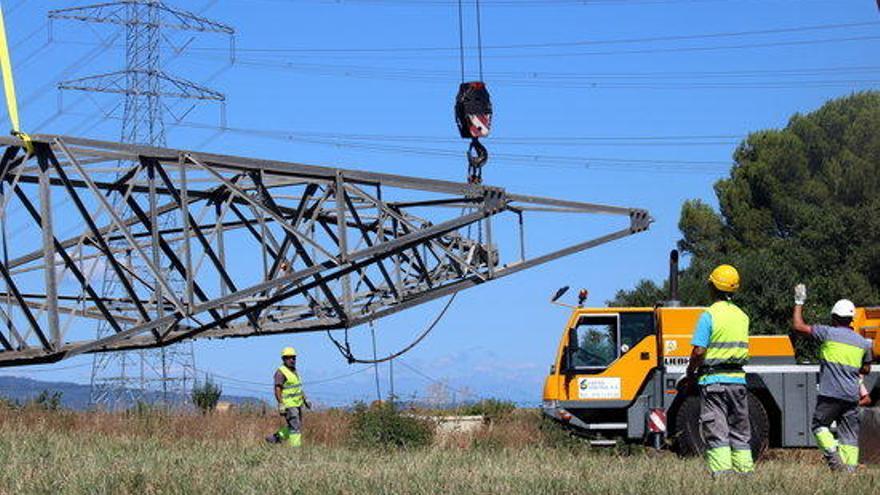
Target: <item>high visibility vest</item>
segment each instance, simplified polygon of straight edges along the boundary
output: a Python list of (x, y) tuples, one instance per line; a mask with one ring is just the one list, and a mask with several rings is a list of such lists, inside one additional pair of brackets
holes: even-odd
[(282, 386), (282, 405), (286, 407), (301, 407), (304, 402), (304, 396), (300, 379), (297, 373), (283, 365), (278, 368), (285, 378), (285, 381)]
[(712, 330), (704, 361), (705, 371), (709, 374), (720, 374), (739, 377), (745, 377), (741, 367), (749, 362), (749, 318), (740, 308), (728, 301), (718, 301), (707, 309), (712, 319)]

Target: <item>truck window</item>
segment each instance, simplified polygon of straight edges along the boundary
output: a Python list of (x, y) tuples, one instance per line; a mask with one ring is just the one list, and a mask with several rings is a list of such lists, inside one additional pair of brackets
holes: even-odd
[(618, 318), (616, 314), (609, 316), (594, 316), (584, 317), (580, 319), (572, 337), (576, 339), (576, 346), (573, 350), (571, 364), (574, 368), (604, 368), (611, 364), (617, 357), (618, 325)]
[(642, 313), (620, 313), (620, 325), (621, 349), (631, 349), (647, 336), (655, 334), (654, 321), (654, 317), (653, 312), (646, 312)]

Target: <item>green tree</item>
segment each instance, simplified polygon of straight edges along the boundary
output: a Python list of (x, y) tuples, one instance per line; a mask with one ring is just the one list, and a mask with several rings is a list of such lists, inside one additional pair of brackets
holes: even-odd
[(222, 394), (222, 389), (220, 385), (213, 382), (211, 378), (207, 377), (203, 383), (195, 385), (192, 390), (192, 403), (204, 414), (212, 412), (215, 408)]
[[(706, 276), (720, 262), (737, 266), (743, 281), (736, 300), (750, 314), (754, 333), (787, 333), (792, 301), (792, 287), (799, 282), (807, 284), (811, 292), (806, 315), (813, 321), (827, 321), (832, 302), (845, 296), (859, 305), (880, 304), (880, 162), (880, 92), (871, 91), (832, 100), (813, 113), (793, 116), (784, 129), (753, 132), (736, 149), (730, 176), (717, 182), (713, 188), (719, 204), (719, 211), (696, 199), (683, 203), (679, 225), (682, 237), (677, 245), (690, 264), (681, 272), (680, 297), (685, 304), (707, 304)], [(647, 304), (666, 298), (664, 286), (644, 280), (631, 290), (618, 292), (610, 304)]]

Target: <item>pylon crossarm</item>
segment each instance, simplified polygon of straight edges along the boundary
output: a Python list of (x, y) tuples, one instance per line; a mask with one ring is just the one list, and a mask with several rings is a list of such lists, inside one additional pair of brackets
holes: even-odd
[(164, 14), (163, 27), (180, 30), (217, 33), (229, 35), (234, 35), (235, 31), (232, 27), (167, 5), (162, 2), (149, 2), (130, 0), (124, 0), (113, 2), (105, 2), (82, 6), (51, 10), (48, 14), (49, 19), (112, 24), (127, 26), (133, 23), (126, 9), (134, 7), (152, 8)]
[[(184, 339), (241, 337), (350, 328), (649, 228), (650, 218), (645, 210), (511, 194), (499, 188), (430, 179), (108, 142), (62, 136), (35, 136), (36, 154), (25, 159), (14, 138), (0, 138), (2, 180), (3, 230), (16, 229), (17, 242), (9, 244), (0, 267), (0, 366), (54, 361), (84, 353), (159, 347)], [(527, 242), (524, 218), (534, 215), (592, 219), (585, 228), (584, 240), (565, 246), (548, 248), (557, 235), (545, 232), (535, 247)], [(113, 330), (96, 338), (95, 322), (106, 322)], [(118, 163), (132, 164), (119, 174), (113, 166)], [(575, 224), (566, 221), (565, 232), (576, 233)], [(169, 285), (168, 275), (184, 282)], [(100, 291), (94, 281), (108, 280)]]

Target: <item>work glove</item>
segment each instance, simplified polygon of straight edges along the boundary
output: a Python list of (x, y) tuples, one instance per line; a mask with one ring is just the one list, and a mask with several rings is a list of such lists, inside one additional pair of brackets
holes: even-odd
[(286, 406), (282, 404), (278, 404), (278, 410), (279, 414), (284, 415), (286, 414), (287, 408)]
[(304, 405), (307, 409), (311, 410), (312, 408), (311, 404), (308, 400), (304, 400)]
[(797, 284), (794, 289), (794, 295), (795, 293), (794, 299), (795, 305), (804, 305), (807, 297), (806, 290), (806, 286), (803, 284)]

